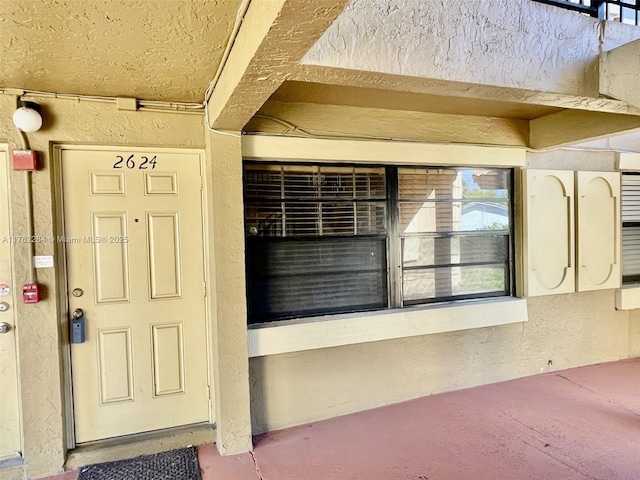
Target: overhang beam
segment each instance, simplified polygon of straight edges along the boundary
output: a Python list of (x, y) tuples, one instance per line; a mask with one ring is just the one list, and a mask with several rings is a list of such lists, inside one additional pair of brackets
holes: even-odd
[(460, 143), (527, 147), (529, 137), (528, 120), (510, 119), (470, 115), (460, 115), (337, 105), (329, 105), (268, 100), (258, 113), (244, 128), (247, 133), (269, 133), (279, 135), (283, 134), (332, 138), (370, 139), (446, 143)]
[(336, 85), (382, 89), (411, 93), (425, 93), (442, 96), (485, 100), (554, 107), (579, 110), (640, 116), (640, 106), (633, 106), (623, 101), (601, 97), (597, 98), (570, 94), (477, 84), (436, 79), (403, 76), (310, 65), (300, 65), (288, 79), (293, 80)]
[(343, 10), (350, 0), (253, 0), (246, 13), (243, 23), (207, 105), (209, 122), (212, 128), (223, 130), (240, 130), (296, 67), (299, 61)]
[(597, 139), (627, 132), (640, 131), (640, 116), (618, 115), (608, 113), (567, 110), (538, 118), (530, 121), (530, 133), (529, 146), (537, 149), (554, 148)]
[(605, 95), (627, 103), (635, 107), (640, 108), (640, 77), (638, 73), (640, 70), (640, 40), (636, 40), (604, 53), (600, 54), (600, 93)]

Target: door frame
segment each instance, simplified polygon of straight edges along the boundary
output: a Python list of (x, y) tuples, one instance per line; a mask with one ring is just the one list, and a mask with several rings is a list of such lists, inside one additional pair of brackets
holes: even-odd
[[(204, 148), (148, 146), (116, 144), (65, 143), (51, 143), (51, 150), (54, 199), (54, 219), (53, 230), (56, 237), (65, 235), (63, 190), (62, 159), (63, 152), (67, 150), (102, 151), (141, 153), (156, 152), (197, 154), (200, 161), (201, 189), (200, 198), (203, 248), (202, 257), (204, 270), (205, 292), (204, 296), (207, 361), (208, 409), (209, 424), (215, 425), (216, 414), (213, 375), (214, 370), (213, 337), (215, 330), (213, 310), (215, 299), (212, 295), (213, 276), (212, 265), (208, 260), (210, 250), (209, 246), (212, 239), (209, 234), (212, 221), (210, 209), (206, 200), (206, 180), (208, 167)], [(72, 386), (70, 330), (69, 319), (69, 293), (67, 273), (66, 243), (56, 241), (54, 246), (56, 275), (56, 283), (58, 288), (57, 311), (61, 333), (61, 350), (63, 377), (62, 385), (64, 409), (64, 419), (66, 438), (66, 449), (71, 450), (76, 449), (74, 408)], [(97, 441), (107, 443), (110, 439)]]
[[(20, 362), (18, 344), (19, 329), (15, 328), (17, 323), (16, 312), (16, 307), (18, 299), (16, 291), (14, 260), (14, 242), (9, 242), (8, 246), (10, 254), (10, 278), (11, 318), (13, 326), (15, 363), (16, 375), (18, 425), (19, 429), (20, 455), (2, 459), (3, 462), (14, 460), (19, 460), (23, 459), (24, 437), (22, 411), (21, 379), (20, 374)], [(0, 153), (4, 153), (6, 160), (6, 165), (0, 165), (0, 181), (6, 181), (7, 196), (6, 201), (8, 202), (7, 209), (8, 234), (13, 235), (13, 215), (11, 197), (12, 199), (11, 171), (11, 149), (7, 143), (0, 143)]]

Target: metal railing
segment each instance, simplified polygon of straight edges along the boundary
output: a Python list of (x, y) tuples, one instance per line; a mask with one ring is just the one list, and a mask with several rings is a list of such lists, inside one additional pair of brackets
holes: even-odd
[(640, 0), (533, 0), (538, 2), (563, 8), (579, 12), (597, 18), (634, 25), (640, 25)]

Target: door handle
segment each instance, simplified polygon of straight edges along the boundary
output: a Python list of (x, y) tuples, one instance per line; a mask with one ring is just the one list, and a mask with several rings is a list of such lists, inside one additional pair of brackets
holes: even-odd
[(1, 322), (0, 325), (0, 334), (4, 334), (9, 332), (11, 329), (11, 325), (5, 322)]

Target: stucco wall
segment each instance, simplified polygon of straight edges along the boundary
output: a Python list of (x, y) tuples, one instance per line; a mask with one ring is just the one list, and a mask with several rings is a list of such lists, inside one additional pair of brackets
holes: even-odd
[(242, 160), (240, 136), (207, 132), (207, 157), (213, 159), (207, 174), (206, 184), (207, 208), (212, 214), (208, 226), (210, 243), (204, 248), (208, 266), (217, 282), (208, 289), (208, 305), (210, 316), (213, 320), (212, 345), (213, 368), (212, 373), (215, 389), (216, 417), (216, 440), (218, 451), (224, 454), (243, 453), (251, 449), (251, 438), (248, 369), (244, 250), (244, 208), (242, 196)]
[(619, 22), (605, 21), (603, 23), (602, 44), (602, 51), (606, 52), (624, 44), (640, 39), (640, 27), (634, 25), (624, 24)]
[[(637, 321), (630, 337), (629, 312), (616, 311), (613, 289), (599, 292), (549, 296), (528, 299), (529, 320), (525, 323), (409, 338), (254, 358), (250, 362), (253, 433), (276, 429), (370, 408), (421, 396), (576, 366), (616, 360), (640, 353), (640, 334)], [(528, 155), (528, 168), (549, 168), (595, 170), (613, 170), (614, 154), (608, 152), (553, 151)]]
[(354, 0), (301, 61), (306, 64), (446, 80), (598, 96), (596, 62), (599, 51), (600, 23), (597, 19), (527, 0), (449, 0), (445, 1), (431, 0), (417, 2), (413, 0)]
[(639, 37), (639, 27), (604, 22), (573, 12), (527, 0), (427, 0), (418, 2), (413, 0), (354, 0), (302, 60), (302, 64), (474, 83), (598, 97), (597, 59), (601, 49), (609, 50)]
[[(113, 104), (46, 99), (37, 101), (43, 106), (44, 128), (40, 131), (29, 135), (31, 147), (39, 152), (43, 168), (33, 175), (33, 195), (35, 211), (35, 236), (54, 236), (52, 174), (49, 151), (51, 142), (75, 142), (79, 143), (197, 147), (204, 148), (204, 126), (203, 116), (169, 113), (135, 112), (118, 111)], [(54, 269), (38, 269), (38, 282), (46, 287), (45, 300), (36, 305), (25, 305), (19, 302), (15, 307), (17, 315), (16, 329), (18, 346), (24, 441), (23, 453), (28, 478), (35, 478), (61, 470), (64, 460), (65, 439), (63, 413), (61, 353), (59, 349), (62, 327), (57, 313), (59, 308), (55, 281), (57, 273)], [(14, 235), (26, 235), (26, 223), (23, 180), (22, 174), (14, 171), (11, 175), (12, 197), (12, 219)], [(11, 119), (15, 106), (13, 97), (0, 94), (0, 143), (9, 143), (10, 148), (22, 148)], [(26, 244), (16, 244), (14, 250), (14, 271), (13, 287), (17, 292), (27, 280), (28, 253)], [(35, 244), (37, 255), (53, 255), (55, 245), (50, 243)], [(0, 471), (0, 478), (10, 473)]]
[(640, 356), (640, 310), (633, 310), (629, 312), (629, 357), (635, 357)]

